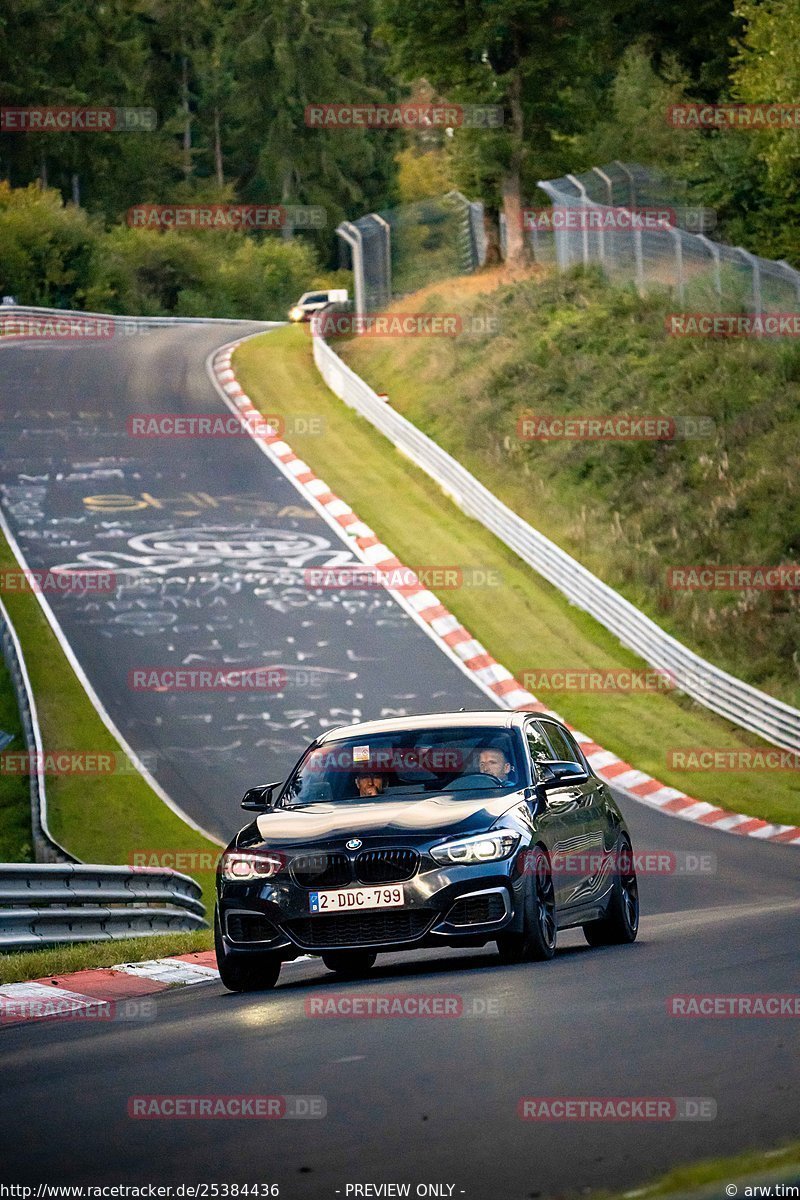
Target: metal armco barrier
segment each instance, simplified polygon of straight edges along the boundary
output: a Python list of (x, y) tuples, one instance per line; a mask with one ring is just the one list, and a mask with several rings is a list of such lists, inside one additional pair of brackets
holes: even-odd
[(313, 338), (314, 361), (330, 390), (364, 417), (443, 488), (466, 514), (476, 519), (577, 606), (586, 611), (654, 668), (670, 673), (678, 687), (698, 703), (772, 743), (794, 751), (800, 751), (800, 711), (721, 670), (673, 638), (636, 607), (507, 507), (448, 453), (387, 404), (318, 336)]
[(0, 949), (26, 949), (44, 945), (116, 939), (157, 933), (188, 932), (207, 927), (199, 885), (189, 877), (174, 871), (80, 864), (0, 864)]
[[(285, 324), (285, 321), (267, 321), (254, 318), (220, 318), (198, 317), (143, 316), (118, 315), (81, 310), (76, 310), (25, 305), (0, 305), (0, 318), (29, 317), (89, 318), (93, 320), (112, 322), (123, 332), (134, 332), (141, 327), (158, 328), (165, 328), (190, 325), (262, 325), (265, 329)], [(15, 339), (12, 335), (6, 339), (8, 344), (13, 344)], [(0, 345), (3, 344), (2, 325), (0, 325)]]
[(0, 648), (12, 681), (25, 737), (26, 750), (36, 758), (37, 768), (30, 776), (31, 825), (34, 854), (37, 862), (60, 862), (73, 863), (78, 861), (53, 838), (48, 828), (45, 777), (43, 766), (43, 747), (35, 701), (19, 643), (5, 606), (0, 600)]

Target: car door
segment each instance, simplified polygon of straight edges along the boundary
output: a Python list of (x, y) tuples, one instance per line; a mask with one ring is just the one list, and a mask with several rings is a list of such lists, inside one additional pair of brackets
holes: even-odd
[[(562, 846), (569, 834), (564, 815), (573, 807), (566, 794), (567, 788), (541, 793), (542, 803), (536, 814), (537, 839), (544, 843), (553, 865), (553, 878), (557, 907), (566, 902), (565, 883), (555, 868), (563, 853)], [(538, 763), (554, 759), (556, 753), (538, 723), (532, 719), (525, 723), (524, 729), (528, 751), (531, 762), (531, 776), (535, 783), (538, 778)]]
[(603, 783), (591, 771), (577, 744), (566, 729), (551, 720), (541, 719), (537, 723), (553, 750), (553, 758), (577, 763), (587, 771), (587, 777), (583, 782), (566, 784), (563, 788), (550, 789), (547, 794), (548, 805), (560, 818), (559, 854), (553, 864), (555, 889), (559, 904), (572, 907), (592, 903), (607, 890), (611, 862), (605, 851), (605, 838), (608, 823), (604, 803)]

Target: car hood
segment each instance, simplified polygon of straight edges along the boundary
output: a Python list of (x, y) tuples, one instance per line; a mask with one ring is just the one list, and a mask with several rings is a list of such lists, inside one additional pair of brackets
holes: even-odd
[(355, 836), (365, 839), (408, 838), (418, 841), (452, 835), (487, 832), (502, 814), (520, 802), (520, 792), (499, 792), (492, 791), (482, 795), (473, 794), (465, 798), (450, 792), (423, 799), (346, 803), (317, 803), (293, 809), (266, 813), (257, 817), (257, 828), (268, 846), (329, 844)]

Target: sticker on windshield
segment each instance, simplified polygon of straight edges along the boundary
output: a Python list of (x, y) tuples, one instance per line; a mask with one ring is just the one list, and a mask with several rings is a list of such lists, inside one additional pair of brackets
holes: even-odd
[(369, 745), (363, 746), (353, 746), (353, 762), (358, 763), (369, 762)]

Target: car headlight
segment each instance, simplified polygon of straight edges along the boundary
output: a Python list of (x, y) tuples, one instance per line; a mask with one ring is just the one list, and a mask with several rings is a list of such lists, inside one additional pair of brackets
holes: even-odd
[(484, 862), (496, 861), (509, 857), (517, 848), (520, 842), (520, 834), (510, 829), (501, 829), (440, 844), (428, 851), (435, 861), (441, 864), (476, 864)]
[(221, 873), (224, 879), (231, 881), (247, 881), (270, 878), (278, 873), (284, 865), (284, 857), (276, 852), (249, 853), (239, 852), (229, 852), (223, 856), (221, 866)]
[(304, 315), (304, 311), (300, 306), (296, 306), (290, 309), (289, 315), (291, 320), (296, 321), (300, 321)]

